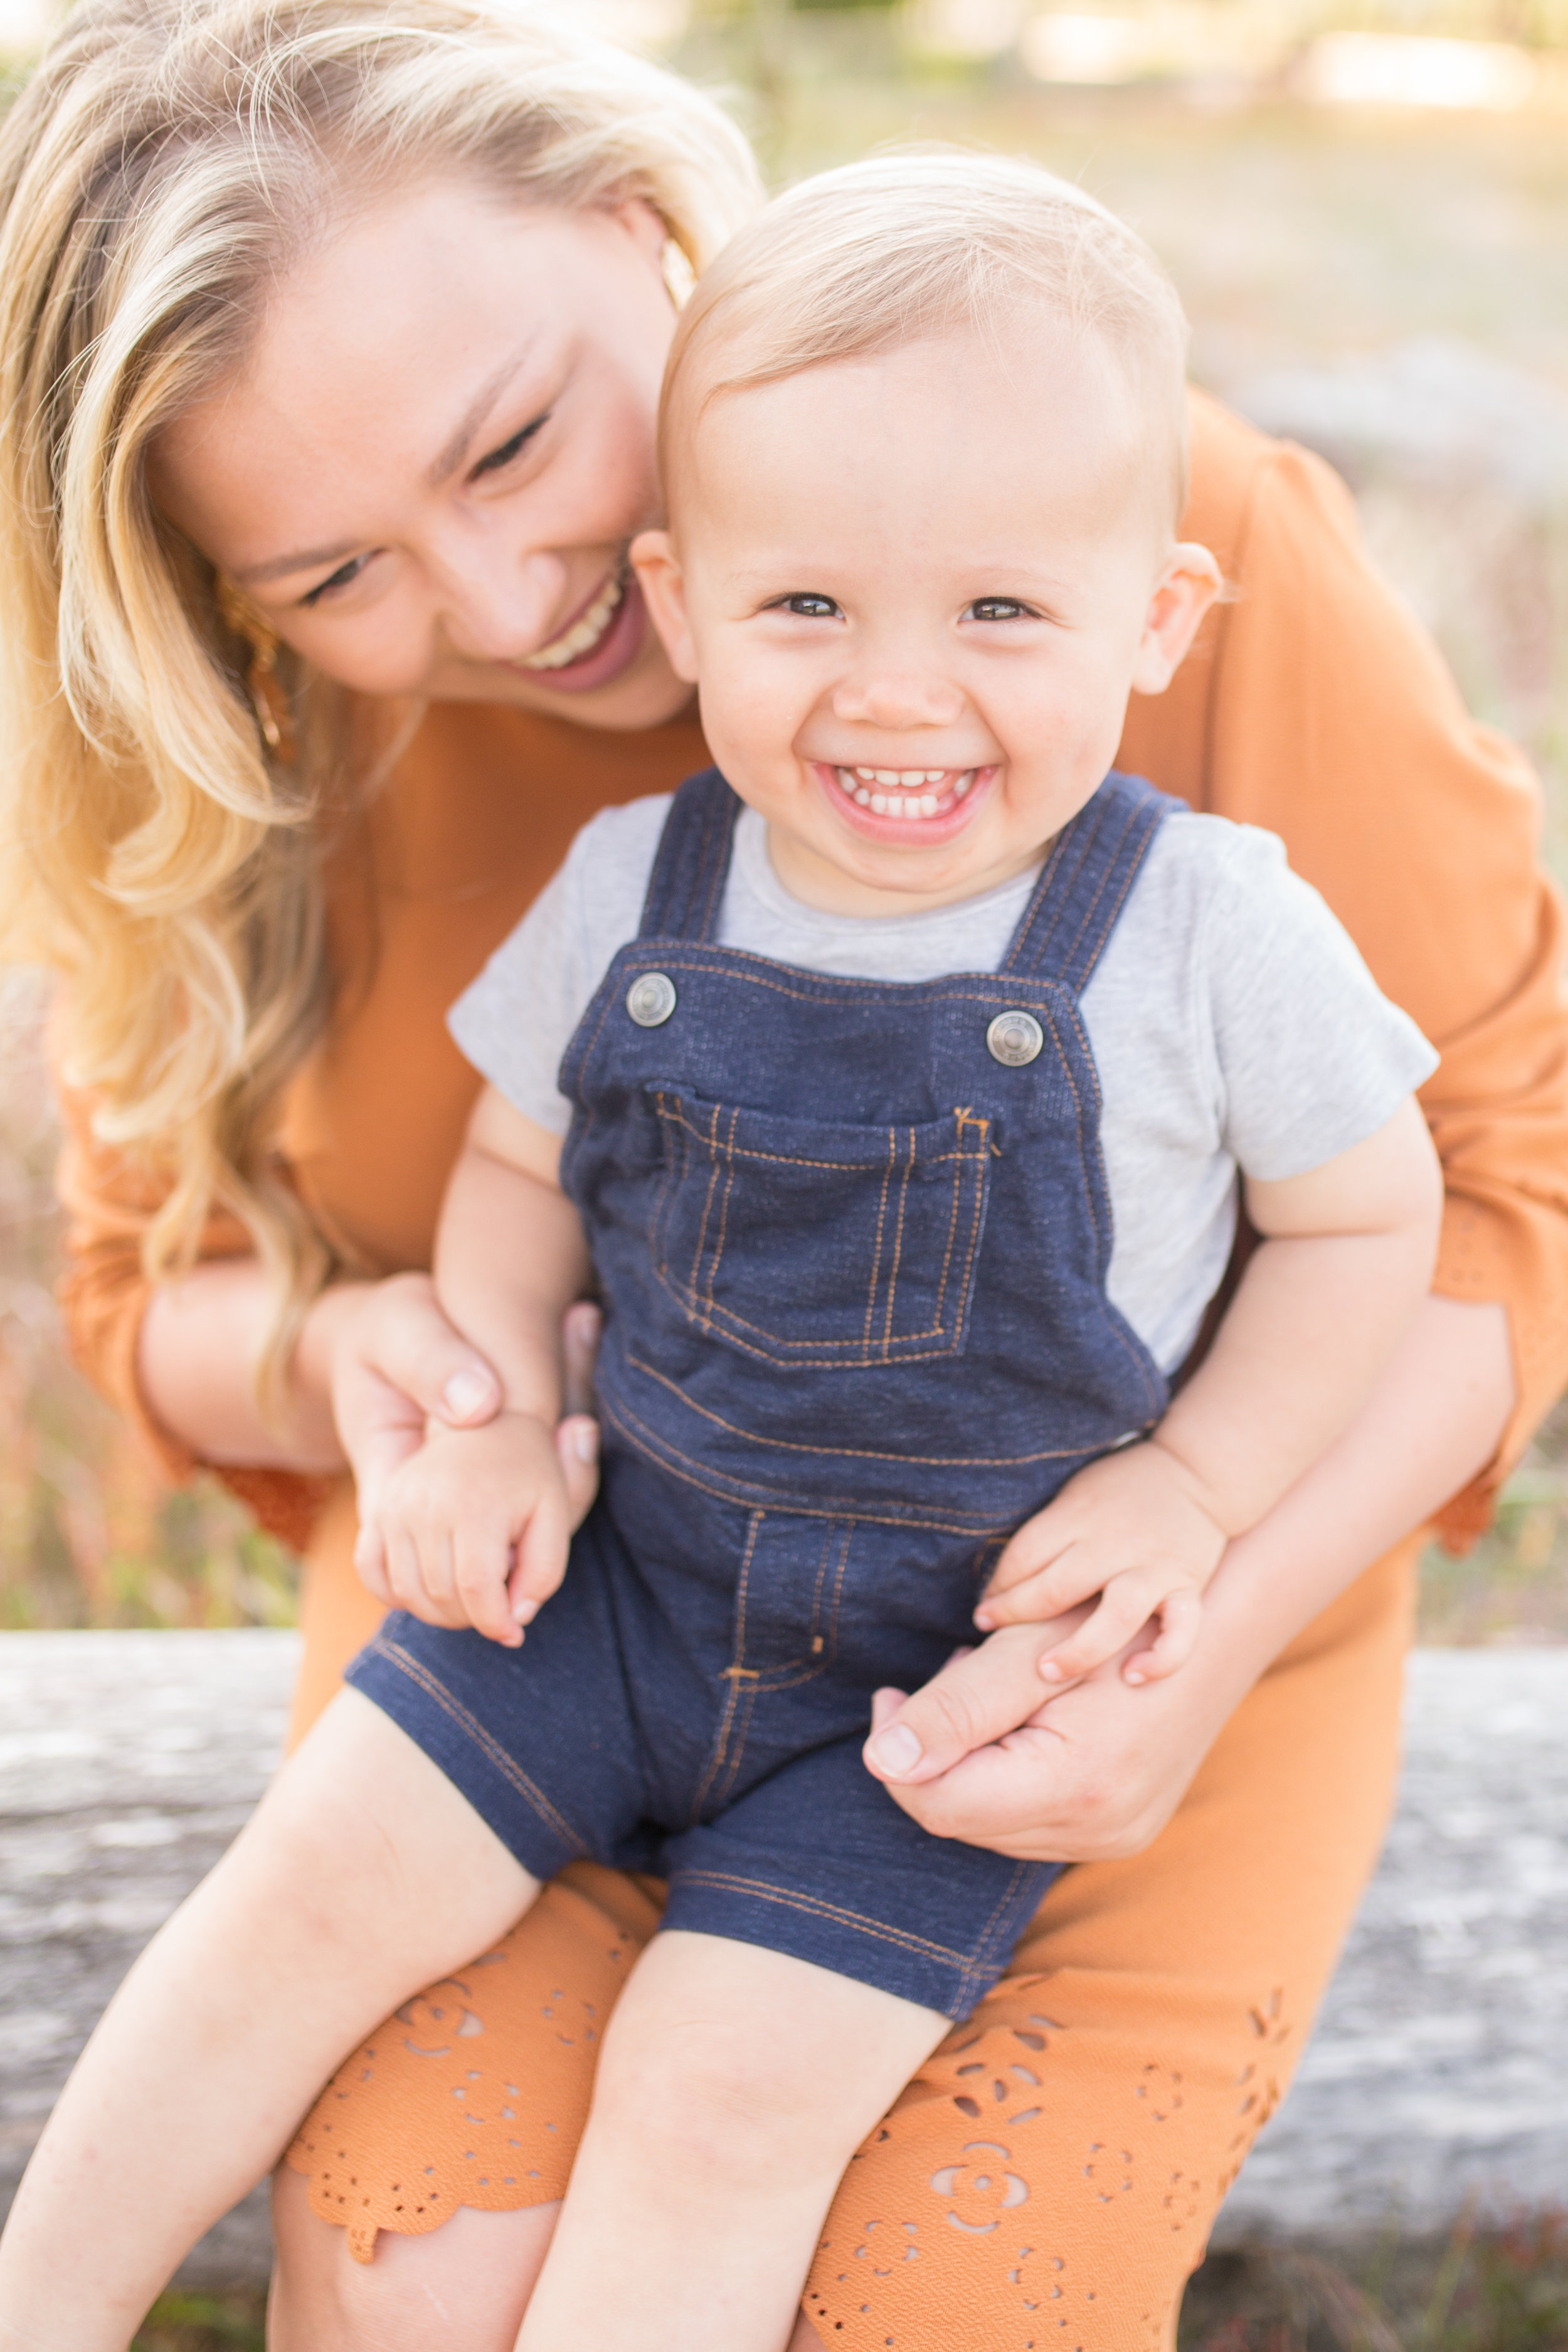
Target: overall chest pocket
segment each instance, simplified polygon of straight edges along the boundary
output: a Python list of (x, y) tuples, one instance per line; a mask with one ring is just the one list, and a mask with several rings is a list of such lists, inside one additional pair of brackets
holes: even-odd
[(992, 1121), (963, 1108), (933, 1121), (872, 1128), (799, 1120), (705, 1101), (689, 1091), (650, 1087), (662, 1138), (663, 1163), (649, 1235), (658, 1278), (692, 1320), (774, 1366), (865, 1367), (958, 1353), (963, 1348), (986, 1202), (993, 1148)]

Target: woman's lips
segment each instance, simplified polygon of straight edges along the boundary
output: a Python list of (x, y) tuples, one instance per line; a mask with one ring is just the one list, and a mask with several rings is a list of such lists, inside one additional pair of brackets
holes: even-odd
[[(642, 651), (648, 618), (635, 576), (616, 574), (604, 584), (587, 607), (546, 648), (506, 666), (533, 683), (552, 690), (584, 691), (605, 685), (620, 675)], [(585, 629), (591, 633), (574, 651), (574, 643)]]
[(936, 846), (950, 841), (971, 823), (998, 773), (995, 764), (967, 769), (876, 769), (865, 766), (847, 767), (815, 762), (815, 771), (837, 814), (857, 832), (875, 841), (914, 846)]

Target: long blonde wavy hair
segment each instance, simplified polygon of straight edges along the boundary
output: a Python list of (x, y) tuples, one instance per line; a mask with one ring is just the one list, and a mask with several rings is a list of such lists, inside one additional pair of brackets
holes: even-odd
[(300, 750), (291, 766), (269, 754), (246, 688), (251, 648), (221, 613), (213, 569), (158, 513), (148, 488), (148, 449), (160, 431), (230, 373), (243, 357), (267, 289), (332, 217), (340, 193), (458, 171), (527, 201), (570, 207), (644, 196), (698, 270), (756, 204), (756, 172), (742, 135), (713, 103), (669, 72), (572, 28), (565, 9), (489, 8), (480, 0), (89, 0), (62, 28), (0, 129), (0, 955), (49, 964), (68, 977), (67, 1079), (93, 1097), (98, 1134), (147, 1176), (146, 1273), (158, 1279), (190, 1265), (215, 1209), (237, 1216), (279, 1280), (280, 1354), (331, 1260), (276, 1159), (282, 1093), (321, 1032), (329, 1006), (321, 865), (331, 808), (355, 796), (345, 699), (282, 650), (277, 674), (293, 709)]

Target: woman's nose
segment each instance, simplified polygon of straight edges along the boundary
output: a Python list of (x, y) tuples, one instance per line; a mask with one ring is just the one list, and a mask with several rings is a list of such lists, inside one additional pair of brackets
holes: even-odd
[(567, 569), (559, 555), (539, 551), (523, 552), (499, 543), (477, 550), (470, 539), (463, 551), (465, 562), (451, 568), (442, 584), (447, 631), (456, 651), (466, 657), (486, 661), (515, 661), (537, 650), (568, 617), (563, 604)]
[(964, 709), (964, 696), (955, 685), (931, 671), (914, 667), (883, 667), (851, 674), (840, 681), (832, 697), (835, 716), (847, 723), (866, 724), (886, 730), (949, 727), (955, 723)]

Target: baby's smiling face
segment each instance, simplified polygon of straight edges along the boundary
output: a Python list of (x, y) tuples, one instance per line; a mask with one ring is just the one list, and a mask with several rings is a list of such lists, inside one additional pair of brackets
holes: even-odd
[(738, 793), (768, 821), (772, 862), (784, 886), (808, 904), (859, 915), (907, 912), (977, 894), (1026, 869), (1096, 789), (1113, 759), (1130, 689), (1157, 692), (1170, 680), (1219, 583), (1206, 550), (1174, 544), (1165, 453), (1152, 458), (1132, 385), (1100, 344), (1035, 319), (999, 337), (959, 332), (716, 397), (677, 447), (670, 533), (648, 532), (633, 548), (645, 592), (678, 672), (697, 680), (709, 746)]

